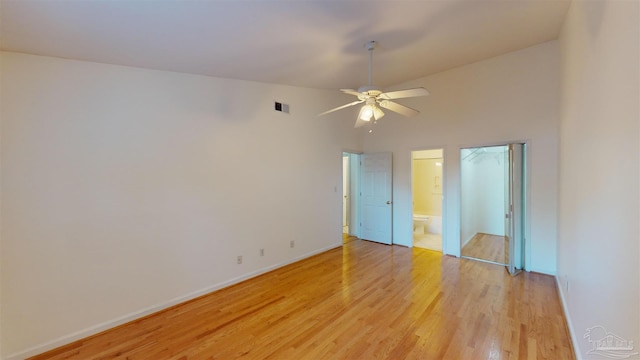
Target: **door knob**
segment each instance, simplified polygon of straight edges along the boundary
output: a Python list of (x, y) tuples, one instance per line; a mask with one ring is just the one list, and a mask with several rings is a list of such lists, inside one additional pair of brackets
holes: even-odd
[(387, 201), (386, 203), (387, 205), (391, 204), (391, 201)]

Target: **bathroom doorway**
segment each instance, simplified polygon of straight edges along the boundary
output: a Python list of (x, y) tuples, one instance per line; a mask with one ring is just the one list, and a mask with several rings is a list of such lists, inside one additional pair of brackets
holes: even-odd
[(444, 164), (443, 149), (431, 149), (429, 150), (412, 151), (412, 190), (413, 212), (413, 246), (427, 249), (442, 252), (443, 196), (443, 170)]

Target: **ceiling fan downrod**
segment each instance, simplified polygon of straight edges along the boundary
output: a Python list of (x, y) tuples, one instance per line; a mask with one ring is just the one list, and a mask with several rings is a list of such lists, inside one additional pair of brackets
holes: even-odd
[(376, 41), (371, 41), (367, 43), (366, 42), (365, 46), (369, 53), (369, 65), (368, 82), (368, 86), (372, 86), (372, 71), (373, 51), (376, 46)]

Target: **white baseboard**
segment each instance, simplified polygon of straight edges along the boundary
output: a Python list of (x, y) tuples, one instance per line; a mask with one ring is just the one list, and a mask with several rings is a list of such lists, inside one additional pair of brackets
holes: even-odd
[(533, 267), (529, 267), (525, 266), (525, 270), (529, 272), (533, 272), (542, 274), (549, 275), (555, 277), (556, 277), (556, 272), (548, 269), (545, 269)]
[(187, 294), (147, 308), (126, 315), (118, 318), (95, 325), (71, 334), (66, 335), (54, 340), (35, 346), (23, 351), (9, 355), (5, 360), (22, 360), (87, 337), (146, 316), (163, 310), (175, 305), (194, 299), (198, 297), (212, 292), (238, 283), (307, 258), (342, 246), (341, 242), (299, 256), (249, 273)]
[(577, 360), (583, 360), (582, 354), (579, 353), (579, 349), (577, 340), (574, 329), (568, 309), (564, 291), (560, 280), (557, 275), (553, 277), (555, 277), (557, 289), (559, 294), (563, 311), (564, 317), (566, 320), (572, 344), (574, 355)]
[(476, 232), (475, 234), (474, 234), (469, 237), (462, 243), (461, 248), (461, 249), (471, 241), (477, 234)]

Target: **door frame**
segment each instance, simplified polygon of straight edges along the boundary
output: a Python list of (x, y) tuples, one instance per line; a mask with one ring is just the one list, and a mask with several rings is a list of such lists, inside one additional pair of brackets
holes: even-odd
[[(349, 235), (355, 236), (361, 240), (363, 233), (363, 216), (362, 183), (363, 179), (362, 170), (362, 157), (368, 154), (372, 155), (379, 154), (389, 154), (390, 158), (390, 166), (389, 173), (390, 179), (389, 200), (387, 204), (390, 208), (390, 243), (387, 245), (394, 245), (394, 225), (395, 227), (393, 196), (393, 180), (394, 176), (393, 157), (393, 152), (374, 152), (368, 153), (359, 151), (347, 150), (342, 150), (340, 163), (341, 169), (341, 181), (344, 182), (344, 166), (343, 164), (345, 155), (349, 156), (348, 166), (349, 176), (349, 191), (351, 195), (349, 204), (350, 208), (350, 214)], [(342, 219), (344, 208), (342, 202), (344, 198), (344, 191), (341, 192), (341, 229), (342, 231)]]
[[(341, 169), (344, 169), (342, 165), (342, 159), (347, 153), (349, 157), (348, 169), (349, 189), (350, 196), (349, 201), (349, 235), (360, 238), (360, 195), (360, 157), (363, 153), (350, 150), (343, 150), (341, 158)], [(344, 170), (341, 170), (342, 180), (344, 179)], [(342, 193), (341, 199), (343, 199), (345, 193)], [(341, 213), (343, 208), (341, 202)], [(341, 222), (341, 230), (342, 228), (342, 220)]]

